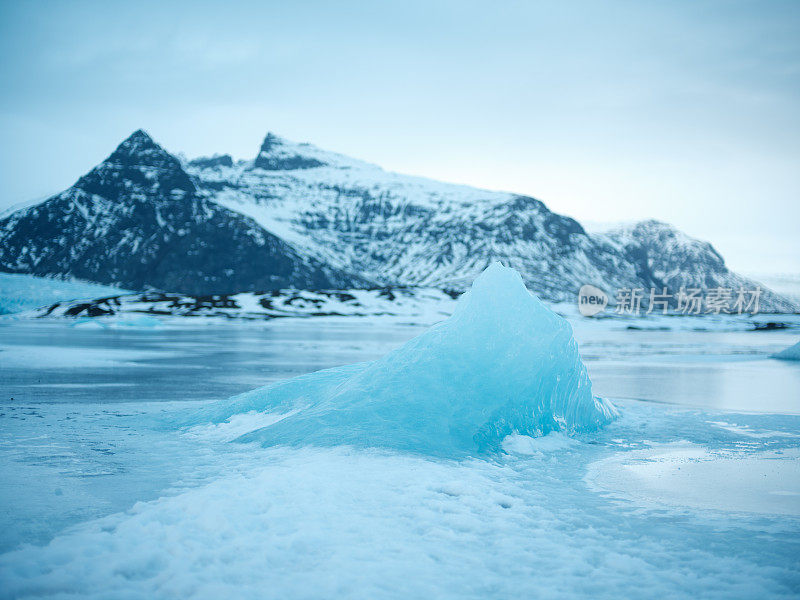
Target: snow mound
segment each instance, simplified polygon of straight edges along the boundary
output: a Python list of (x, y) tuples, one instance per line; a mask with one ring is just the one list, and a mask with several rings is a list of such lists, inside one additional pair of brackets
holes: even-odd
[(442, 456), (459, 456), (501, 449), (502, 440), (511, 433), (538, 437), (557, 430), (571, 433), (595, 430), (616, 416), (612, 405), (592, 396), (591, 383), (579, 355), (570, 324), (529, 293), (518, 273), (495, 262), (476, 279), (471, 288), (459, 301), (452, 316), (377, 361), (323, 371), (259, 389), (210, 407), (204, 416), (219, 421), (243, 412), (292, 412), (284, 420), (241, 436), (239, 441), (256, 441), (266, 445), (348, 445), (386, 448)]
[(798, 343), (775, 354), (773, 357), (774, 358), (785, 360), (793, 360), (800, 361), (800, 341)]

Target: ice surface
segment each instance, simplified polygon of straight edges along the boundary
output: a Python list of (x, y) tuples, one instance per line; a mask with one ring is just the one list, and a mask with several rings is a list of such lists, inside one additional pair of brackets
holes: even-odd
[(34, 364), (40, 369), (95, 369), (99, 368), (144, 367), (148, 365), (147, 361), (153, 361), (172, 357), (179, 353), (174, 350), (118, 349), (96, 348), (64, 347), (53, 346), (47, 349), (37, 345), (13, 345), (0, 342), (0, 358), (4, 369), (21, 368)]
[[(508, 455), (499, 460), (445, 460), (379, 451), (342, 448), (245, 448), (252, 464), (233, 468), (207, 483), (149, 502), (141, 502), (128, 511), (74, 527), (44, 547), (24, 546), (0, 557), (0, 597), (111, 598), (149, 599), (176, 598), (212, 599), (407, 598), (456, 599), (514, 598), (671, 599), (791, 598), (800, 590), (797, 569), (797, 521), (785, 516), (756, 520), (735, 515), (693, 517), (662, 507), (644, 512), (622, 508), (587, 490), (581, 479), (587, 461), (602, 451), (600, 446), (578, 443), (575, 448), (532, 455)], [(194, 452), (203, 446), (193, 437)]]
[(800, 361), (800, 341), (798, 343), (774, 355), (774, 358), (785, 360), (796, 360)]
[[(800, 448), (787, 448), (757, 452), (744, 452), (738, 449), (711, 450), (704, 446), (683, 441), (649, 445), (645, 448), (631, 451), (623, 451), (590, 465), (586, 478), (591, 488), (608, 491), (645, 506), (656, 504), (704, 509), (800, 516)], [(772, 432), (760, 435), (775, 437), (787, 437), (786, 432)], [(754, 435), (744, 430), (742, 435)]]
[[(584, 319), (575, 324), (587, 366), (615, 363), (641, 379), (639, 388), (630, 387), (628, 377), (607, 379), (605, 392), (621, 405), (621, 417), (590, 435), (507, 436), (502, 443), (506, 453), (454, 459), (380, 449), (337, 447), (267, 447), (229, 442), (250, 431), (266, 431), (301, 414), (317, 397), (367, 369), (371, 362), (286, 380), (310, 369), (376, 359), (424, 329), (377, 324), (374, 320), (283, 320), (262, 323), (170, 329), (84, 329), (37, 321), (0, 323), (2, 346), (35, 345), (77, 355), (85, 348), (110, 350), (109, 358), (132, 361), (118, 352), (158, 351), (145, 368), (88, 366), (69, 372), (42, 369), (34, 360), (12, 367), (0, 357), (0, 376), (10, 389), (0, 406), (0, 598), (259, 599), (359, 598), (394, 599), (574, 598), (579, 599), (800, 598), (800, 528), (797, 463), (800, 459), (800, 415), (777, 414), (769, 395), (792, 399), (791, 412), (796, 412), (800, 378), (774, 376), (782, 371), (800, 375), (794, 364), (763, 358), (795, 341), (792, 332), (627, 332), (609, 322)], [(732, 360), (735, 367), (760, 364), (765, 370), (745, 372), (763, 388), (747, 412), (694, 408), (705, 395), (721, 406), (737, 406), (752, 390), (723, 365)], [(214, 400), (282, 378), (271, 393), (279, 411), (263, 411), (263, 390), (219, 404)], [(178, 419), (201, 406), (211, 407), (197, 427), (163, 427), (165, 419)], [(676, 359), (667, 377), (649, 380), (643, 367)], [(659, 403), (617, 399), (624, 392), (636, 397), (657, 386)], [(705, 372), (705, 385), (696, 385), (689, 373)], [(603, 370), (591, 374), (597, 391)]]
[(555, 431), (574, 433), (595, 430), (615, 417), (613, 406), (592, 396), (591, 384), (573, 338), (571, 326), (527, 291), (518, 272), (494, 262), (474, 283), (470, 291), (461, 297), (452, 316), (377, 361), (323, 371), (251, 392), (210, 408), (204, 415), (220, 421), (242, 412), (295, 412), (283, 420), (242, 437), (243, 441), (258, 441), (265, 445), (347, 445), (389, 448), (442, 456), (456, 456), (500, 449), (503, 438), (511, 434), (539, 436)]

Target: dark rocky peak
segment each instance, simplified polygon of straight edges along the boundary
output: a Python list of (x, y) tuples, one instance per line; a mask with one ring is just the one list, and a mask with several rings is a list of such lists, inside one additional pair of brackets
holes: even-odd
[(533, 211), (540, 212), (547, 211), (547, 209), (543, 202), (530, 196), (516, 195), (512, 197), (512, 198), (509, 204), (511, 209), (518, 211)]
[(160, 146), (145, 132), (141, 129), (136, 131), (121, 143), (105, 162), (120, 165), (143, 166), (172, 169), (180, 168), (179, 161)]
[(163, 193), (179, 190), (186, 193), (194, 193), (195, 186), (177, 158), (166, 151), (151, 138), (147, 133), (140, 129), (136, 131), (123, 141), (107, 159), (79, 180), (75, 186), (86, 192), (110, 198), (124, 199), (129, 191), (147, 189), (151, 191), (159, 190)]
[(285, 141), (281, 138), (271, 132), (268, 132), (261, 146), (259, 154), (263, 153), (267, 153), (271, 152), (274, 148), (286, 145), (285, 144)]
[(657, 247), (661, 249), (665, 248), (674, 252), (693, 253), (699, 255), (705, 255), (706, 259), (717, 264), (720, 268), (724, 268), (724, 259), (709, 242), (690, 237), (670, 224), (652, 219), (636, 223), (631, 230), (632, 237), (641, 243)]
[(658, 284), (677, 289), (681, 285), (706, 287), (718, 285), (719, 282), (708, 279), (707, 275), (724, 276), (730, 273), (722, 257), (709, 242), (692, 238), (669, 224), (655, 220), (647, 220), (633, 224), (622, 226), (607, 233), (607, 237), (620, 246), (629, 258), (637, 267), (637, 272), (646, 279), (650, 279)]
[(252, 167), (267, 170), (287, 170), (306, 169), (324, 166), (326, 163), (304, 153), (304, 149), (308, 150), (309, 146), (301, 144), (293, 144), (269, 132), (265, 138)]
[(648, 219), (634, 224), (631, 228), (631, 233), (634, 237), (643, 238), (659, 238), (663, 239), (672, 238), (676, 239), (680, 236), (686, 237), (674, 227), (667, 223), (653, 219)]
[(188, 162), (189, 166), (201, 169), (211, 168), (232, 167), (234, 163), (232, 157), (228, 154), (224, 154), (220, 155), (216, 154), (210, 157), (198, 157)]
[(506, 206), (510, 212), (510, 217), (506, 222), (506, 226), (512, 226), (518, 221), (526, 225), (517, 233), (523, 239), (535, 239), (537, 235), (537, 229), (534, 223), (540, 223), (548, 235), (556, 239), (567, 247), (571, 247), (587, 235), (583, 227), (574, 219), (554, 213), (547, 208), (544, 203), (532, 197), (520, 195), (515, 195)]

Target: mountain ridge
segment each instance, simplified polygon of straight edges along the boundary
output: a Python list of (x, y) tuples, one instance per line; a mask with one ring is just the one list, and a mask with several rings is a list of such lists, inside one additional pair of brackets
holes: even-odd
[[(104, 161), (63, 192), (0, 220), (0, 271), (71, 276), (134, 289), (154, 289), (182, 293), (228, 293), (286, 288), (345, 288), (402, 285), (463, 289), (494, 259), (520, 271), (528, 287), (547, 300), (571, 300), (581, 285), (591, 283), (609, 291), (622, 288), (738, 286), (756, 284), (730, 271), (710, 244), (689, 238), (670, 225), (642, 222), (626, 233), (588, 234), (577, 220), (550, 211), (542, 201), (525, 195), (484, 190), (386, 171), (373, 164), (267, 134), (254, 159), (235, 161), (226, 154), (182, 160), (163, 149), (144, 130), (136, 130)], [(796, 311), (793, 303), (765, 289), (762, 299), (765, 310)], [(106, 237), (106, 243), (85, 244)]]
[(356, 280), (366, 284), (370, 282), (339, 271), (297, 252), (288, 244), (246, 217), (232, 212), (198, 195), (195, 184), (178, 159), (161, 148), (143, 130), (137, 130), (117, 147), (108, 158), (79, 179), (73, 186), (41, 203), (18, 211), (0, 221), (0, 266), (5, 272), (66, 276), (133, 289), (177, 289), (188, 293), (225, 292), (298, 286), (307, 287), (344, 287)]

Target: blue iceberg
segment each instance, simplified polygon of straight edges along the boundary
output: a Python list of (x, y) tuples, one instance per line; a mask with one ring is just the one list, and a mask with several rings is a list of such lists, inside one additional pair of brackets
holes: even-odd
[(384, 448), (447, 457), (471, 455), (500, 450), (503, 438), (512, 433), (538, 437), (554, 431), (573, 433), (594, 431), (617, 416), (613, 405), (592, 395), (591, 384), (568, 322), (548, 308), (527, 290), (518, 272), (494, 262), (475, 281), (470, 290), (461, 297), (452, 316), (379, 360), (321, 371), (248, 392), (204, 409), (201, 420), (219, 422), (238, 414), (254, 411), (285, 414), (280, 421), (241, 436), (240, 441), (257, 441), (264, 445), (347, 445)]
[(787, 348), (782, 351), (771, 356), (774, 358), (784, 360), (789, 360), (800, 361), (800, 341), (798, 343), (792, 346)]

